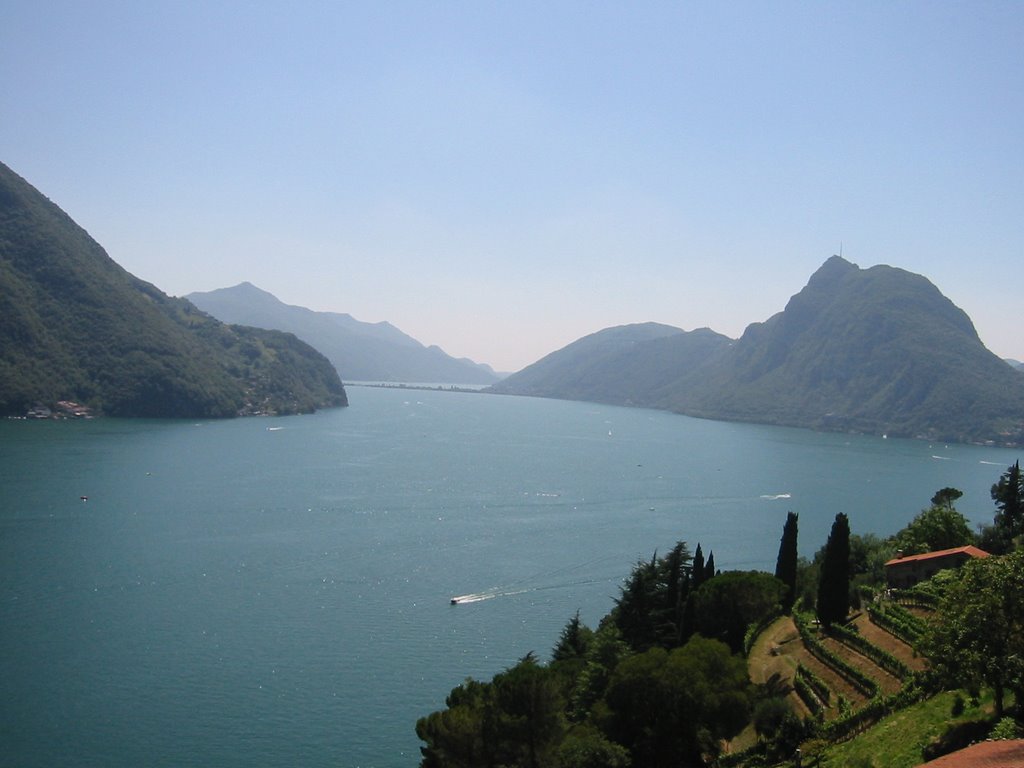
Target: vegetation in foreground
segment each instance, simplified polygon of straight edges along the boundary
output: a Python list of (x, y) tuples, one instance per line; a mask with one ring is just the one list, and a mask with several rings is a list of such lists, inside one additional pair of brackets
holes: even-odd
[[(1010, 739), (1022, 733), (1024, 676), (1024, 492), (1018, 463), (1008, 469), (991, 490), (997, 508), (993, 525), (984, 527), (980, 537), (1003, 547), (994, 557), (974, 560), (903, 593), (884, 590), (883, 563), (903, 544), (929, 551), (976, 541), (954, 504), (960, 493), (948, 487), (935, 494), (931, 505), (891, 539), (851, 535), (847, 517), (838, 514), (828, 541), (811, 562), (796, 559), (797, 516), (790, 512), (784, 527), (775, 574), (716, 570), (713, 557), (679, 542), (667, 554), (636, 563), (611, 611), (593, 630), (572, 616), (556, 642), (550, 663), (542, 663), (531, 653), (487, 683), (469, 679), (451, 691), (445, 708), (417, 721), (424, 768), (474, 767), (591, 768), (793, 765), (799, 756), (804, 765), (912, 766), (991, 735)], [(750, 653), (760, 632), (772, 625), (768, 652)]]

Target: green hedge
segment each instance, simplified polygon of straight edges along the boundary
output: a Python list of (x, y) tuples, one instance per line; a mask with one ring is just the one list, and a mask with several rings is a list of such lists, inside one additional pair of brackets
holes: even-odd
[(831, 701), (831, 690), (826, 683), (811, 670), (803, 664), (799, 662), (796, 673), (796, 679), (800, 679), (804, 681), (824, 704), (829, 705)]
[(909, 645), (914, 646), (919, 640), (923, 632), (923, 628), (917, 618), (898, 605), (890, 604), (885, 607), (873, 604), (867, 606), (867, 612), (871, 621), (878, 626)]

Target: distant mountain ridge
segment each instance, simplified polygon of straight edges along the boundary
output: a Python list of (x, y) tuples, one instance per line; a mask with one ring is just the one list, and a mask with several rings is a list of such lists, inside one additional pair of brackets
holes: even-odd
[(492, 391), (646, 406), (709, 418), (958, 441), (991, 441), (1008, 444), (1024, 444), (1024, 376), (984, 348), (969, 318), (924, 277), (885, 265), (862, 269), (837, 256), (828, 259), (783, 311), (764, 322), (751, 324), (737, 342), (705, 329), (698, 331), (665, 330), (651, 339), (648, 325), (608, 329), (569, 345), (494, 386)]
[(357, 320), (348, 314), (315, 311), (307, 308), (283, 303), (272, 294), (246, 282), (232, 287), (188, 294), (186, 298), (203, 310), (223, 321), (291, 332), (323, 353), (346, 381), (383, 381), (485, 385), (497, 381), (498, 376), (487, 366), (449, 356), (436, 346), (427, 347), (387, 322), (369, 323)]
[(222, 324), (183, 299), (174, 299), (124, 270), (72, 219), (8, 167), (0, 163), (0, 416), (18, 416), (38, 406), (40, 413), (60, 402), (79, 404), (95, 414), (141, 417), (222, 417), (260, 413), (292, 413), (348, 404), (346, 393), (336, 372), (322, 355), (289, 334)]

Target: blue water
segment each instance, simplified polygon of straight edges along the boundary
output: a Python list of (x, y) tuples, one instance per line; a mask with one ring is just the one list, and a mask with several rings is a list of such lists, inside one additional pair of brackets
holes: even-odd
[(904, 525), (945, 485), (966, 491), (958, 506), (973, 522), (992, 521), (989, 487), (1018, 455), (1011, 451), (704, 421), (644, 410), (479, 394), (352, 388), (350, 408), (297, 417), (198, 423), (106, 420), (76, 423), (6, 421), (0, 427), (0, 762), (12, 766), (416, 766), (419, 758), (415, 719), (443, 706), (445, 694), (467, 676), (488, 678), (531, 650), (544, 658), (573, 612), (592, 625), (607, 611), (632, 563), (681, 539), (714, 552), (719, 569), (772, 569), (787, 509), (800, 512), (800, 553), (809, 556), (823, 543), (836, 512), (849, 514), (854, 532), (892, 533)]

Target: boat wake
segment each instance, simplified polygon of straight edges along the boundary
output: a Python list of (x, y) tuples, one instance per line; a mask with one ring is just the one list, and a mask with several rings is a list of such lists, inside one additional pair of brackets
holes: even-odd
[(533, 590), (525, 589), (520, 590), (502, 591), (488, 591), (452, 597), (450, 603), (454, 605), (466, 604), (480, 602), (500, 597), (507, 597), (526, 593)]
[(783, 494), (767, 495), (761, 495), (760, 498), (764, 500), (774, 500), (789, 499), (793, 497), (790, 493), (781, 493)]
[(450, 605), (461, 605), (549, 590), (566, 588), (580, 585), (597, 583), (610, 580), (603, 578), (578, 579), (574, 581), (551, 583), (554, 578), (568, 576), (576, 571), (596, 565), (602, 561), (617, 560), (618, 555), (601, 557), (582, 563), (556, 569), (552, 571), (534, 575), (505, 585), (497, 586), (478, 592), (454, 596), (450, 598)]

